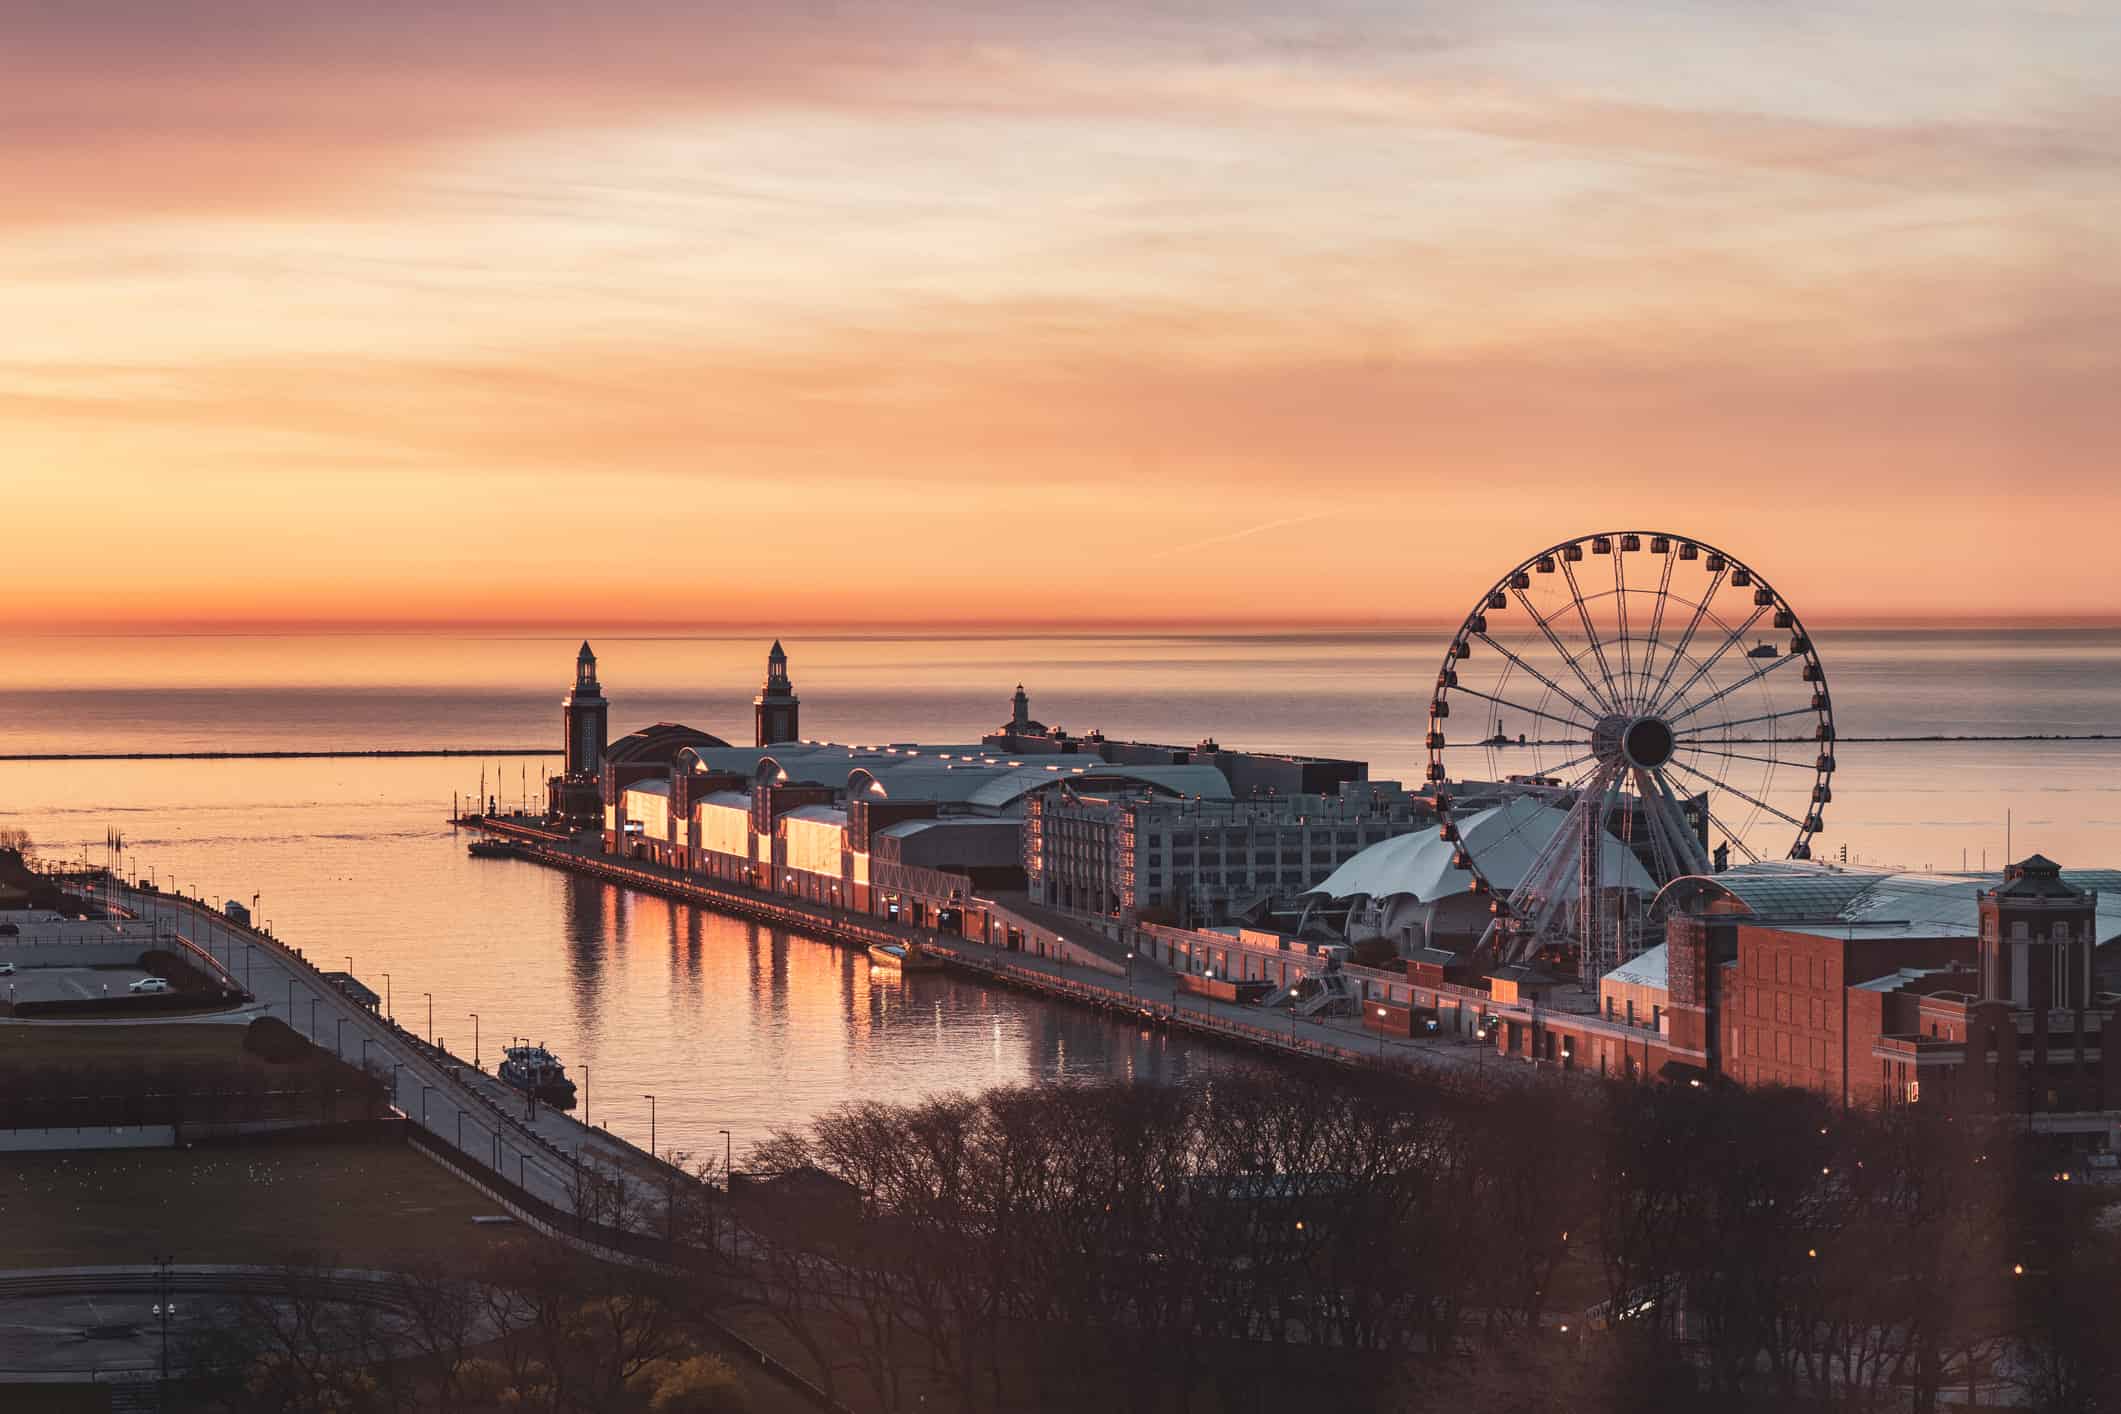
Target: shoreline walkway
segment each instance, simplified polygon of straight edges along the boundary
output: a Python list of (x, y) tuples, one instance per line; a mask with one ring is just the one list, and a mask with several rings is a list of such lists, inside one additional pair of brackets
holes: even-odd
[(441, 1142), (492, 1170), (515, 1179), (525, 1191), (563, 1211), (576, 1211), (585, 1166), (652, 1180), (647, 1191), (653, 1194), (681, 1173), (609, 1131), (575, 1121), (562, 1110), (540, 1102), (532, 1119), (528, 1100), (496, 1078), (420, 1038), (343, 991), (297, 949), (192, 901), (117, 884), (108, 901), (132, 913), (145, 907), (175, 920), (180, 940), (212, 958), (234, 986), (245, 976), (258, 1013), (273, 1015), (347, 1063), (389, 1075), (393, 1108)]
[[(1444, 1077), (1528, 1078), (1537, 1068), (1505, 1061), (1490, 1045), (1444, 1037), (1401, 1037), (1363, 1026), (1359, 1020), (1312, 1020), (1181, 991), (1177, 975), (1143, 956), (1099, 968), (1000, 948), (959, 937), (691, 876), (643, 861), (621, 860), (487, 819), (472, 827), (510, 837), (517, 859), (584, 875), (853, 948), (879, 943), (915, 943), (961, 972), (1013, 988), (1270, 1053), (1387, 1072)], [(1085, 926), (1080, 945), (1095, 940), (1094, 952), (1121, 951)]]

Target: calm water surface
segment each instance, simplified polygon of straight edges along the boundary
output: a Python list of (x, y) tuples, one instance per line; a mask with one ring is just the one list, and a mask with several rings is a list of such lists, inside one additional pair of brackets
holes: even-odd
[[(896, 1098), (1055, 1075), (1122, 1075), (1185, 1084), (1242, 1061), (1217, 1050), (944, 978), (875, 976), (859, 954), (512, 862), (470, 860), (444, 823), (453, 793), (479, 789), (478, 760), (0, 763), (0, 825), (26, 827), (48, 852), (100, 846), (107, 825), (124, 831), (140, 866), (218, 899), (253, 895), (282, 936), (389, 989), (399, 1019), (424, 1030), (430, 992), (436, 1033), (467, 1054), (476, 1010), (486, 1059), (514, 1032), (547, 1041), (587, 1078), (590, 1116), (645, 1141), (649, 1092), (657, 1096), (658, 1140), (705, 1154), (731, 1129), (738, 1148), (847, 1098)], [(1076, 730), (1362, 757), (1378, 778), (1419, 778), (1423, 711), (1446, 638), (1440, 633), (1097, 638), (789, 638), (806, 735), (849, 741), (971, 742), (1007, 715), (1009, 691), (1023, 680), (1040, 719)], [(525, 746), (554, 742), (578, 637), (25, 638), (6, 645), (14, 671), (0, 697), (0, 752)], [(1949, 743), (1842, 747), (1824, 849), (1920, 869), (2003, 859), (2007, 811), (2016, 854), (2039, 849), (2069, 864), (2121, 865), (2121, 741), (2094, 743)], [(2121, 633), (2100, 631), (1819, 633), (1842, 735), (2121, 732)], [(593, 636), (616, 734), (658, 720), (681, 720), (744, 743), (768, 633), (740, 640)], [(532, 792), (552, 761), (487, 762), (503, 796)]]

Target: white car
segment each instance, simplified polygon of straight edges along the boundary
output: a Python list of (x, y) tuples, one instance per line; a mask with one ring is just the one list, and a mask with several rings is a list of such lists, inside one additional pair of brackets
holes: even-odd
[(10, 961), (0, 961), (0, 976), (10, 976), (15, 975), (16, 969), (15, 964)]
[(160, 993), (172, 990), (171, 984), (164, 978), (149, 975), (130, 984), (130, 990), (135, 993)]

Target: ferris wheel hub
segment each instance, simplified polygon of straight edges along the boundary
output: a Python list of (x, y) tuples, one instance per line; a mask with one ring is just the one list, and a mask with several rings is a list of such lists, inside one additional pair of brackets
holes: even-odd
[(1639, 769), (1654, 770), (1666, 764), (1675, 754), (1677, 739), (1672, 727), (1662, 716), (1611, 714), (1601, 719), (1593, 728), (1592, 748), (1598, 759), (1608, 765), (1617, 764)]

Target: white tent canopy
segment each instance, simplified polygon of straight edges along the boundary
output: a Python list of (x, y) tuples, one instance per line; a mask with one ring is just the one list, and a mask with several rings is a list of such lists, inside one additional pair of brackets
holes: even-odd
[[(1432, 831), (1386, 839), (1354, 856), (1311, 892), (1340, 900), (1362, 896), (1377, 900), (1406, 896), (1429, 902), (1465, 893), (1472, 887), (1473, 875), (1452, 865), (1456, 846)], [(1526, 794), (1461, 819), (1459, 830), (1465, 849), (1479, 864), (1490, 884), (1504, 894), (1516, 888), (1554, 834), (1568, 824), (1568, 813)], [(1655, 882), (1626, 844), (1608, 835), (1603, 840), (1600, 875), (1606, 886), (1630, 888), (1648, 894), (1656, 892)], [(1579, 883), (1572, 868), (1564, 884), (1562, 898), (1574, 899)]]

